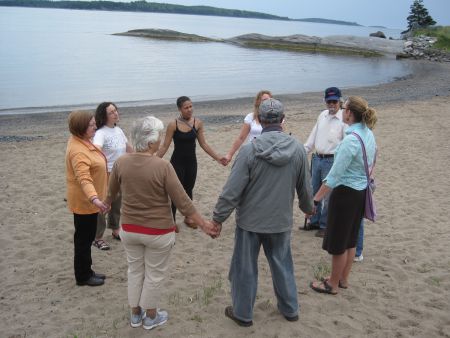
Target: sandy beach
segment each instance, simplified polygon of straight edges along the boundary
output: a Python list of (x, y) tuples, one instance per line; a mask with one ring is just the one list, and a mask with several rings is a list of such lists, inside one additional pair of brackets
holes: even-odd
[[(113, 240), (108, 229), (104, 238), (113, 246), (110, 251), (93, 250), (93, 270), (107, 274), (106, 285), (96, 288), (76, 286), (73, 273), (73, 220), (64, 202), (65, 192), (64, 157), (68, 137), (67, 112), (0, 116), (0, 307), (0, 337), (319, 337), (450, 337), (450, 240), (449, 223), (450, 109), (450, 64), (421, 61), (409, 61), (414, 69), (413, 75), (389, 83), (371, 87), (342, 89), (344, 96), (361, 95), (378, 111), (379, 122), (374, 130), (379, 148), (376, 171), (378, 187), (375, 195), (380, 219), (375, 223), (365, 223), (364, 261), (353, 266), (349, 287), (336, 296), (317, 294), (308, 287), (318, 269), (330, 265), (330, 257), (321, 248), (321, 239), (314, 237), (314, 233), (299, 230), (305, 216), (295, 207), (292, 246), (301, 309), (299, 322), (288, 323), (277, 310), (268, 264), (262, 252), (259, 265), (259, 285), (252, 328), (241, 328), (224, 316), (224, 309), (231, 301), (227, 275), (232, 252), (235, 222), (233, 214), (225, 224), (220, 238), (213, 240), (200, 231), (182, 226), (173, 251), (161, 306), (169, 312), (169, 322), (151, 331), (130, 328), (127, 298), (127, 262), (121, 243)], [(218, 152), (224, 154), (238, 134), (244, 115), (252, 110), (252, 98), (217, 101), (194, 102), (195, 115), (205, 121), (207, 142)], [(324, 108), (322, 91), (295, 95), (274, 95), (285, 104), (287, 118), (286, 129), (301, 142), (305, 141), (320, 111)], [(223, 167), (213, 161), (198, 147), (199, 172), (194, 193), (194, 203), (203, 216), (209, 218), (232, 165)], [(151, 114), (167, 122), (178, 115), (174, 105), (120, 108), (121, 127), (127, 132), (135, 118)], [(164, 158), (170, 159), (171, 149)]]

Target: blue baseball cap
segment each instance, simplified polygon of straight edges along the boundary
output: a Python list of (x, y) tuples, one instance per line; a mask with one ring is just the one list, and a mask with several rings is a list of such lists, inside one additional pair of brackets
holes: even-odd
[(341, 96), (341, 91), (336, 87), (330, 87), (325, 90), (325, 101), (336, 100), (340, 100)]

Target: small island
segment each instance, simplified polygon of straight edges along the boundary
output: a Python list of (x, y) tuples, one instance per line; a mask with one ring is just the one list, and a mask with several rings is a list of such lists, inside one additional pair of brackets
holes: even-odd
[(318, 37), (297, 34), (288, 36), (268, 36), (254, 33), (237, 36), (229, 39), (215, 39), (202, 36), (163, 29), (139, 29), (115, 34), (114, 35), (139, 37), (152, 39), (181, 41), (200, 42), (226, 43), (248, 48), (253, 48), (279, 50), (314, 53), (322, 53), (359, 56), (368, 57), (375, 57), (385, 55), (393, 55), (399, 53), (403, 50), (403, 41), (397, 40), (390, 40), (373, 37), (339, 36), (331, 36), (322, 38)]
[(112, 34), (114, 35), (125, 36), (129, 36), (149, 38), (163, 40), (175, 40), (179, 41), (200, 42), (223, 42), (223, 40), (218, 39), (214, 39), (193, 34), (188, 34), (166, 29), (136, 29), (125, 32)]

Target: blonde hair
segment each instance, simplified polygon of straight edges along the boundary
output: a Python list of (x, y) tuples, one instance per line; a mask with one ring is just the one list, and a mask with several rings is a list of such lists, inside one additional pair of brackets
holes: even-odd
[(377, 120), (377, 114), (375, 109), (370, 108), (367, 101), (361, 97), (355, 96), (350, 96), (346, 101), (346, 106), (353, 114), (356, 122), (361, 122), (367, 126), (371, 131), (375, 127)]
[(149, 143), (153, 143), (157, 142), (160, 138), (160, 133), (164, 128), (163, 122), (153, 116), (148, 116), (143, 118), (136, 120), (133, 124), (130, 135), (130, 140), (133, 147), (136, 152), (146, 152), (149, 148)]
[(258, 92), (254, 100), (253, 119), (260, 123), (258, 116), (259, 108), (259, 107), (261, 103), (262, 96), (265, 94), (268, 94), (272, 99), (272, 93), (268, 90), (262, 90)]

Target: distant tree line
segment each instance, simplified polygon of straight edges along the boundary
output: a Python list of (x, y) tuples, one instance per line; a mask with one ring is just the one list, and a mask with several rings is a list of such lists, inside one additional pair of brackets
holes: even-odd
[(339, 20), (326, 19), (318, 18), (307, 18), (303, 19), (291, 19), (295, 21), (308, 22), (320, 23), (331, 24), (344, 25), (357, 26), (361, 26), (361, 25), (355, 22), (350, 22)]
[(289, 18), (272, 15), (263, 13), (231, 9), (225, 9), (207, 6), (188, 6), (160, 3), (146, 2), (145, 0), (139, 1), (134, 1), (129, 3), (108, 1), (60, 1), (38, 0), (0, 0), (0, 6), (17, 7), (51, 8), (68, 9), (91, 10), (123, 11), (138, 12), (150, 12), (165, 13), (182, 14), (201, 15), (222, 16), (229, 17), (252, 18), (279, 20), (289, 20)]

